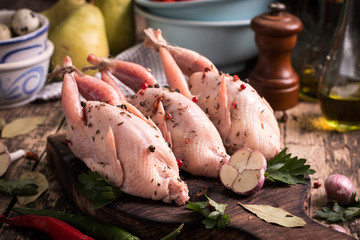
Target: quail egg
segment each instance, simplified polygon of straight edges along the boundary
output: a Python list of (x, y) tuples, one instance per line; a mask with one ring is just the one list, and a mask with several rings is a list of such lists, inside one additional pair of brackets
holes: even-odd
[(18, 35), (24, 35), (33, 31), (39, 28), (40, 26), (40, 20), (36, 13), (29, 9), (27, 9), (23, 8), (16, 11), (12, 17), (11, 22), (11, 26), (14, 32)]
[(11, 32), (8, 26), (4, 24), (0, 24), (0, 40), (10, 39), (12, 36), (11, 37)]

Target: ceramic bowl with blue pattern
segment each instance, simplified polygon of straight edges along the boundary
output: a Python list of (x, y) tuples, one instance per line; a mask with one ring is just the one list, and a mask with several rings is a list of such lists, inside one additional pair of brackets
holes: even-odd
[[(34, 57), (34, 56), (43, 54), (46, 50), (46, 48), (48, 37), (49, 20), (43, 15), (39, 13), (36, 13), (40, 19), (41, 25), (38, 29), (34, 31), (21, 36), (14, 37), (9, 39), (0, 40), (0, 64), (18, 61)], [(0, 23), (10, 26), (11, 17), (16, 12), (13, 10), (0, 10)]]
[(23, 105), (32, 101), (35, 99), (37, 94), (44, 85), (49, 68), (50, 59), (55, 47), (49, 39), (45, 45), (45, 51), (38, 55), (19, 61), (0, 64), (0, 109), (16, 107)]

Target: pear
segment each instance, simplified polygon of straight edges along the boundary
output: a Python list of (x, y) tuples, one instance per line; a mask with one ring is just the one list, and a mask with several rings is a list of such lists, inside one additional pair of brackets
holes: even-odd
[(126, 49), (134, 44), (135, 40), (135, 21), (132, 0), (95, 0), (94, 4), (99, 7), (102, 12), (104, 16), (106, 31), (110, 50), (110, 54), (114, 56)]
[[(89, 65), (87, 62), (87, 56), (91, 53), (101, 57), (109, 57), (109, 48), (106, 35), (104, 19), (102, 14), (99, 8), (89, 3), (85, 3), (74, 11), (65, 19), (55, 27), (49, 35), (49, 39), (54, 43), (55, 48), (52, 57), (52, 69), (57, 65), (61, 65), (62, 59), (66, 56), (71, 57), (74, 66), (80, 69)], [(93, 75), (96, 71), (87, 72), (87, 73)]]
[(87, 1), (85, 0), (59, 0), (51, 7), (42, 12), (41, 13), (46, 16), (49, 20), (50, 23), (49, 32), (51, 32), (57, 24), (58, 24), (64, 19), (68, 17), (71, 13), (73, 11), (82, 5)]

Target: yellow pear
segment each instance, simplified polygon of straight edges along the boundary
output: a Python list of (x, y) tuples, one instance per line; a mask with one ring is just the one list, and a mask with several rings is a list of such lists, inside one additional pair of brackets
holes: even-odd
[[(85, 3), (74, 11), (65, 19), (55, 27), (49, 36), (49, 39), (53, 42), (55, 47), (52, 59), (52, 67), (58, 65), (62, 65), (62, 59), (66, 56), (71, 57), (74, 66), (80, 69), (90, 64), (86, 61), (88, 54), (92, 53), (100, 57), (109, 57), (109, 49), (105, 29), (105, 25), (103, 16), (99, 8), (89, 3)], [(95, 70), (91, 72), (86, 72), (89, 74), (94, 74)]]
[(67, 18), (70, 13), (82, 5), (87, 1), (85, 0), (59, 0), (51, 7), (42, 12), (41, 13), (46, 16), (49, 20), (50, 24), (49, 31), (50, 33), (58, 23), (59, 24), (63, 19)]
[(110, 54), (114, 56), (118, 54), (122, 51), (133, 45), (135, 41), (135, 24), (134, 13), (133, 9), (132, 0), (95, 0), (94, 4), (100, 8), (104, 16), (105, 23), (107, 36), (110, 50)]

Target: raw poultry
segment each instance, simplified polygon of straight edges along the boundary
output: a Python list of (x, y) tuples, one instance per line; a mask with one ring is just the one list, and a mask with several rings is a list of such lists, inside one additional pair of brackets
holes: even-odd
[[(245, 147), (262, 152), (268, 161), (281, 151), (280, 130), (272, 109), (265, 99), (260, 97), (250, 84), (240, 80), (237, 76), (232, 76), (219, 72), (212, 62), (200, 54), (188, 49), (170, 45), (163, 37), (160, 30), (146, 29), (145, 32), (147, 36), (144, 45), (159, 52), (165, 73), (170, 87), (179, 89), (182, 94), (189, 98), (197, 97), (199, 105), (203, 111), (209, 115), (210, 119), (218, 130), (229, 155), (237, 150)], [(189, 76), (187, 81), (183, 74)]]
[[(179, 206), (184, 204), (189, 200), (187, 184), (180, 179), (179, 171), (174, 154), (161, 136), (161, 132), (148, 122), (128, 111), (123, 107), (119, 107), (98, 101), (87, 101), (81, 104), (79, 93), (75, 79), (79, 75), (73, 70), (70, 57), (65, 57), (63, 63), (65, 71), (63, 78), (63, 84), (61, 104), (68, 124), (67, 131), (67, 141), (74, 155), (83, 161), (91, 170), (99, 172), (101, 176), (107, 179), (114, 186), (119, 188), (124, 192), (131, 195), (163, 201), (168, 203), (175, 201)], [(82, 89), (91, 93), (91, 88), (85, 90), (85, 84)], [(102, 94), (98, 87), (97, 94)]]
[[(133, 89), (136, 93), (129, 101), (141, 111), (146, 116), (153, 120), (162, 132), (165, 139), (171, 146), (178, 161), (182, 163), (180, 168), (188, 172), (193, 175), (217, 178), (221, 165), (228, 162), (229, 157), (226, 152), (220, 136), (217, 130), (206, 114), (192, 101), (177, 92), (166, 89), (162, 89), (154, 77), (150, 74), (148, 70), (141, 66), (136, 64), (112, 59), (102, 59), (90, 54), (87, 59), (91, 63), (102, 67), (101, 74), (103, 80), (110, 84), (122, 95), (121, 90), (107, 72), (110, 71), (113, 75)], [(150, 86), (146, 87), (141, 88), (141, 86)]]

